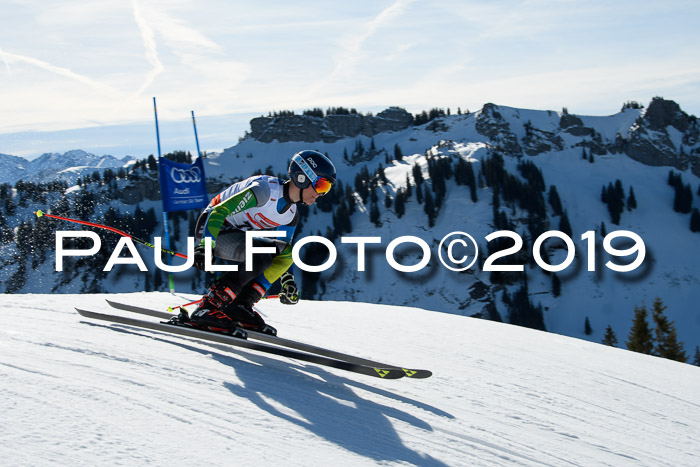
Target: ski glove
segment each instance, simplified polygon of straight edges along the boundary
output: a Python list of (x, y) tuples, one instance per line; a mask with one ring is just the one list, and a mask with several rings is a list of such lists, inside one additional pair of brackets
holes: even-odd
[(281, 290), (279, 294), (279, 299), (282, 304), (290, 305), (294, 305), (298, 303), (299, 299), (299, 292), (293, 275), (289, 272), (285, 272), (280, 278), (281, 286)]
[(200, 270), (205, 271), (205, 249), (204, 245), (199, 245), (194, 248), (194, 261), (193, 266)]

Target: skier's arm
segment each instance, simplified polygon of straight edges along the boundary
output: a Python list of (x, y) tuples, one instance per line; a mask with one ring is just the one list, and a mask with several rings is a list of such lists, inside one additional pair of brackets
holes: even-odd
[(276, 230), (285, 232), (285, 237), (280, 237), (288, 243), (285, 248), (276, 256), (273, 259), (271, 265), (261, 275), (256, 278), (256, 282), (266, 290), (286, 272), (292, 267), (293, 263), (292, 250), (293, 248), (291, 244), (298, 220), (298, 215), (290, 225), (280, 226)]

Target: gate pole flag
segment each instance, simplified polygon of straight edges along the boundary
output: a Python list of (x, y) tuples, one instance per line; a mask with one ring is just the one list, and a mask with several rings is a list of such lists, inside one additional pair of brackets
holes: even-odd
[[(169, 212), (203, 208), (207, 206), (208, 202), (205, 173), (198, 140), (194, 112), (191, 111), (197, 149), (197, 159), (191, 164), (179, 163), (163, 158), (160, 153), (160, 142), (159, 146), (159, 176), (164, 212)], [(156, 128), (157, 126), (157, 113), (156, 115)]]
[(206, 183), (202, 158), (198, 157), (193, 164), (184, 164), (171, 161), (165, 158), (159, 157), (159, 175), (164, 212), (169, 212), (204, 208), (208, 203), (208, 197), (206, 191)]

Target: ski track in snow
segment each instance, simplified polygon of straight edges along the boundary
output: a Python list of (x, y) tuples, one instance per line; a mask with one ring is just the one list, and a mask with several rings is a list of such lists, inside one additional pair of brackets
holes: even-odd
[[(700, 464), (700, 369), (691, 366), (533, 330), (420, 309), (341, 302), (304, 302), (293, 308), (270, 302), (261, 303), (261, 312), (284, 336), (382, 361), (432, 369), (435, 376), (426, 380), (385, 381), (214, 343), (82, 318), (72, 310), (74, 305), (116, 314), (128, 314), (107, 307), (103, 295), (27, 295), (2, 295), (3, 326), (0, 330), (0, 414), (0, 453), (4, 465), (82, 464), (97, 465), (328, 465), (525, 465), (644, 465), (691, 466)], [(137, 293), (108, 296), (116, 301), (160, 308), (182, 299), (166, 293)]]

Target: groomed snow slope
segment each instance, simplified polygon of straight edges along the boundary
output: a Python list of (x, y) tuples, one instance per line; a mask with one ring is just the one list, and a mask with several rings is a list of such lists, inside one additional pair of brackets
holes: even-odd
[[(245, 465), (455, 465), (645, 465), (692, 466), (700, 464), (700, 368), (560, 336), (498, 323), (411, 308), (340, 302), (304, 302), (293, 308), (266, 301), (259, 306), (268, 321), (278, 327), (280, 335), (384, 361), (434, 370), (432, 379), (386, 381), (186, 338), (85, 319), (73, 311), (74, 304), (106, 313), (105, 295), (1, 295), (2, 325), (0, 332), (0, 456), (3, 465)], [(181, 303), (186, 298), (163, 293), (109, 295), (110, 299), (147, 306)]]

